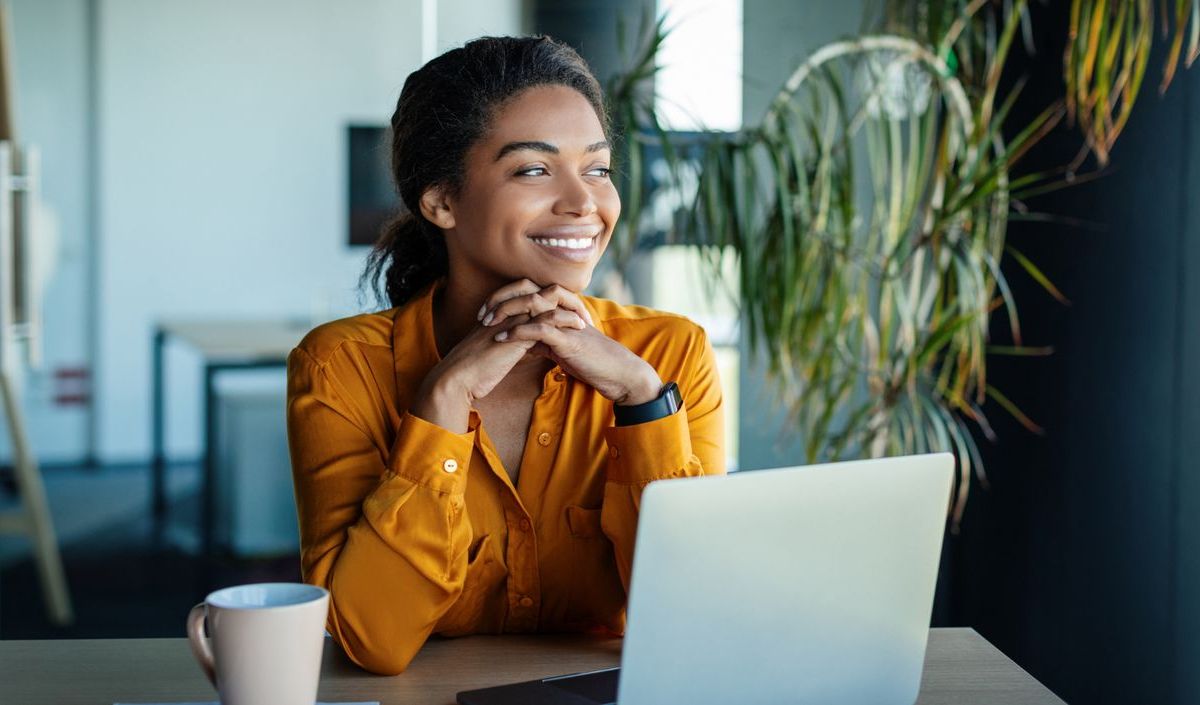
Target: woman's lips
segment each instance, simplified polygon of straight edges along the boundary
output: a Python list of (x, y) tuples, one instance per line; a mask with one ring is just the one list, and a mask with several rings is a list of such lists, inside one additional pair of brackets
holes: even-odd
[(537, 248), (551, 255), (564, 260), (577, 263), (590, 261), (593, 257), (596, 249), (596, 237), (544, 237), (539, 236), (529, 238)]
[(603, 232), (603, 226), (596, 224), (573, 224), (547, 227), (528, 234), (529, 239), (541, 250), (560, 259), (576, 263), (591, 261), (595, 256), (597, 239)]

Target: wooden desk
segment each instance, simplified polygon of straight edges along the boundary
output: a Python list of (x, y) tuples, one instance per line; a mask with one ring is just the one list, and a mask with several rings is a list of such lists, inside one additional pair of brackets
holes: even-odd
[[(621, 642), (617, 639), (596, 639), (578, 636), (540, 635), (536, 636), (486, 636), (429, 640), (405, 673), (395, 677), (378, 677), (358, 669), (327, 639), (319, 696), (322, 701), (378, 701), (383, 705), (452, 705), (458, 691), (618, 665)], [(24, 705), (108, 705), (115, 702), (167, 702), (215, 700), (216, 695), (193, 660), (186, 639), (0, 641), (0, 701)], [(919, 705), (1045, 704), (1063, 702), (971, 629), (933, 629), (930, 635)]]

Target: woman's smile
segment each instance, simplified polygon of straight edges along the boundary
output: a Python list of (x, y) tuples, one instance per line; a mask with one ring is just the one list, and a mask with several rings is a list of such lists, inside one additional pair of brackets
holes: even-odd
[(574, 263), (589, 263), (596, 255), (596, 240), (604, 231), (604, 224), (596, 225), (576, 225), (560, 226), (542, 229), (530, 234), (529, 239), (549, 255)]
[(494, 111), (487, 134), (468, 151), (465, 161), (467, 177), (460, 192), (447, 199), (446, 217), (438, 224), (446, 233), (446, 241), (454, 276), (494, 288), (524, 277), (544, 285), (557, 284), (578, 293), (590, 282), (593, 270), (605, 250), (620, 213), (620, 198), (611, 177), (611, 147), (594, 106), (579, 92), (563, 85), (543, 85), (525, 89)]

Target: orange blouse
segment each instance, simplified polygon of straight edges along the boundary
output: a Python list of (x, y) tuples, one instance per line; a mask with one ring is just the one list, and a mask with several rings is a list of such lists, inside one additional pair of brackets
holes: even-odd
[(328, 631), (355, 663), (380, 675), (402, 672), (429, 635), (605, 630), (622, 635), (640, 495), (646, 484), (657, 479), (725, 473), (723, 402), (715, 355), (703, 329), (683, 316), (582, 295), (595, 326), (653, 365), (663, 381), (677, 381), (685, 404), (672, 416), (636, 425), (614, 427), (611, 402), (555, 365), (544, 377), (542, 393), (535, 402), (515, 488), (504, 469), (476, 410), (471, 410), (468, 431), (460, 435), (410, 414), (408, 409), (427, 372), (439, 361), (432, 325), (432, 296), (442, 278), (398, 308), (328, 322), (310, 331), (288, 357), (287, 425), (300, 528), (303, 579), (331, 591)]

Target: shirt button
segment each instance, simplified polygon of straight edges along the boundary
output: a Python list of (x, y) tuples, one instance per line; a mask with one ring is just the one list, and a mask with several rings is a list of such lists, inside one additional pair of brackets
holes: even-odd
[(564, 380), (566, 377), (565, 373), (561, 372), (554, 373), (553, 379), (560, 382)]
[(620, 453), (618, 447), (610, 447), (610, 456), (615, 459), (619, 457)]
[(538, 435), (537, 440), (540, 445), (544, 446), (548, 446), (551, 441), (551, 434), (547, 432), (543, 432)]
[(526, 596), (521, 599), (519, 603), (522, 607), (530, 607), (533, 605), (533, 601), (530, 597)]
[(448, 473), (452, 473), (456, 472), (458, 468), (458, 464), (456, 460), (452, 458), (444, 460), (442, 467), (444, 471)]
[(521, 530), (526, 532), (530, 531), (531, 527), (531, 522), (527, 519), (522, 519), (519, 526)]

